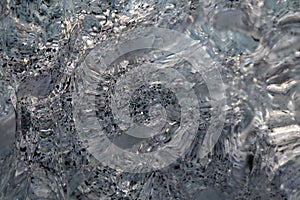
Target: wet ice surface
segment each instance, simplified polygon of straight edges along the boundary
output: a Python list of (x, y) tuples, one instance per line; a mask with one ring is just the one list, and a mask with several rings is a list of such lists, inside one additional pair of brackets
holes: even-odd
[[(300, 198), (300, 136), (300, 26), (299, 22), (300, 2), (295, 0), (283, 1), (258, 0), (236, 1), (191, 1), (102, 1), (29, 1), (5, 0), (0, 3), (0, 167), (0, 199), (290, 199), (295, 200)], [(161, 159), (148, 164), (156, 170), (139, 173), (124, 171), (127, 166), (136, 166), (148, 160), (137, 156), (151, 153)], [(176, 34), (159, 35), (140, 33), (130, 31), (154, 26), (175, 31), (186, 36), (175, 38)], [(124, 166), (106, 165), (105, 158), (98, 158), (94, 151), (96, 147), (107, 154), (107, 160), (123, 160)], [(126, 49), (144, 47), (151, 44), (155, 49), (140, 49), (127, 54)], [(194, 59), (187, 60), (197, 49), (201, 49)], [(226, 90), (226, 101), (221, 97), (223, 85)], [(117, 48), (116, 53), (109, 56), (104, 53)], [(220, 80), (213, 69), (217, 69), (222, 80), (213, 84), (215, 80)], [(91, 139), (88, 134), (93, 132), (101, 134)], [(116, 154), (119, 149), (133, 154)], [(113, 63), (101, 69), (108, 59)], [(211, 143), (213, 147), (209, 153), (205, 152)], [(200, 64), (200, 69), (194, 66), (195, 62)], [(169, 150), (159, 155), (159, 150)], [(119, 148), (108, 148), (113, 144)], [(146, 167), (140, 165), (139, 172)], [(220, 131), (220, 136), (212, 133)], [(84, 98), (89, 101), (77, 101)]]

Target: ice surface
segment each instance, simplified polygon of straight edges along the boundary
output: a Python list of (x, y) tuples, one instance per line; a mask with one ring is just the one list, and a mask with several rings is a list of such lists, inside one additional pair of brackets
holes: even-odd
[(204, 200), (233, 199), (237, 200), (272, 199), (283, 199), (300, 200), (300, 21), (300, 0), (249, 0), (239, 1), (217, 0), (199, 1), (177, 0), (140, 0), (136, 1), (126, 0), (104, 1), (84, 0), (38, 0), (34, 1), (2, 0), (0, 4), (0, 199), (6, 200), (19, 199), (33, 200), (38, 199), (163, 199), (199, 199)]

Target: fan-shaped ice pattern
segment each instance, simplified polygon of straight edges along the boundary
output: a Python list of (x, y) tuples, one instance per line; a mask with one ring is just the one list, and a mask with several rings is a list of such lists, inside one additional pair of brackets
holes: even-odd
[[(298, 53), (300, 48), (299, 43), (300, 42), (297, 12), (291, 10), (284, 13), (277, 20), (277, 29), (267, 34), (265, 40), (259, 51), (262, 55), (254, 54), (255, 64), (257, 68), (261, 68), (263, 72), (258, 75), (258, 80), (265, 82), (263, 87), (267, 95), (266, 101), (267, 105), (265, 109), (268, 114), (268, 119), (267, 124), (269, 129), (265, 135), (269, 144), (271, 145), (269, 151), (266, 151), (266, 164), (268, 171), (269, 178), (276, 178), (279, 182), (280, 189), (284, 191), (293, 199), (298, 190), (300, 185), (299, 180), (299, 174), (297, 172), (300, 166), (298, 161), (299, 153), (298, 149), (299, 143), (299, 135), (300, 131), (299, 126), (299, 103), (297, 96), (299, 96), (300, 72), (299, 57)], [(268, 35), (270, 39), (267, 39)]]
[[(214, 62), (208, 55), (201, 46), (195, 45), (192, 40), (178, 32), (160, 28), (150, 28), (132, 31), (125, 34), (135, 40), (120, 41), (117, 47), (113, 46), (104, 53), (101, 46), (91, 52), (76, 73), (76, 84), (82, 89), (74, 94), (74, 103), (76, 126), (80, 136), (84, 140), (88, 140), (89, 151), (99, 160), (106, 165), (124, 171), (139, 173), (160, 169), (166, 167), (184, 155), (189, 148), (196, 135), (199, 124), (200, 111), (199, 107), (201, 99), (194, 92), (196, 86), (200, 94), (206, 91), (200, 91), (203, 87), (199, 81), (204, 81), (210, 94), (209, 104), (213, 107), (211, 125), (208, 129), (199, 153), (199, 157), (203, 158), (210, 152), (220, 136), (224, 114), (224, 108), (225, 96), (221, 78)], [(148, 138), (144, 141), (139, 141), (138, 150), (128, 151), (122, 150), (107, 138), (108, 134), (113, 142), (119, 136), (125, 134), (138, 138)], [(154, 106), (161, 106), (166, 115), (159, 115), (160, 124), (151, 125), (154, 121), (148, 116)], [(157, 141), (161, 144), (152, 144), (152, 140)]]

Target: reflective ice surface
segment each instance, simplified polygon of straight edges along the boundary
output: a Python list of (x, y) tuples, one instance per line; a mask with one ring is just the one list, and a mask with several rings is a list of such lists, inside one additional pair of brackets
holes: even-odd
[(300, 198), (300, 3), (296, 0), (252, 0), (238, 1), (218, 0), (198, 1), (174, 0), (152, 1), (140, 0), (136, 1), (122, 0), (117, 1), (43, 0), (32, 1), (12, 0), (1, 0), (0, 6), (0, 199), (202, 199), (287, 199), (296, 200)]

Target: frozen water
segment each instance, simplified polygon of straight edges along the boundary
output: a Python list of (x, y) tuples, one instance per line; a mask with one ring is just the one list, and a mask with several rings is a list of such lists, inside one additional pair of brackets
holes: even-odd
[(117, 0), (113, 1), (49, 0), (24, 1), (20, 0), (1, 0), (0, 6), (0, 199), (59, 199), (209, 199), (213, 200), (224, 199), (248, 200), (261, 199), (300, 199), (300, 0), (209, 0), (205, 1), (171, 0), (154, 1), (150, 0)]
[(1, 160), (6, 158), (12, 151), (14, 144), (16, 128), (16, 117), (15, 110), (12, 103), (10, 96), (10, 92), (7, 87), (2, 81), (1, 83), (0, 100), (0, 152), (0, 158)]

